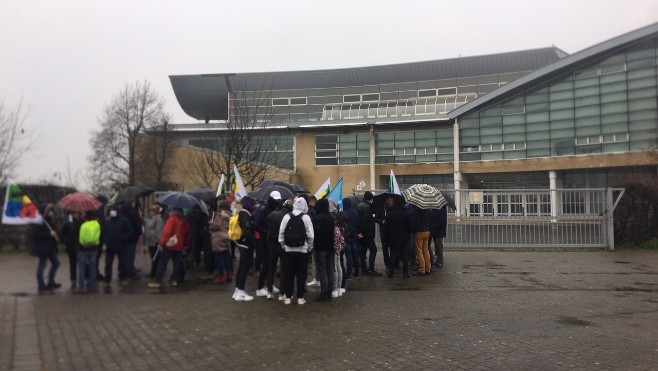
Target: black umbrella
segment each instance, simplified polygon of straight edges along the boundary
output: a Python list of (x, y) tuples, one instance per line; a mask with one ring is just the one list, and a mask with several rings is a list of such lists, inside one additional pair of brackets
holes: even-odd
[(208, 211), (205, 205), (201, 201), (194, 197), (186, 193), (180, 192), (171, 192), (157, 198), (156, 203), (169, 206), (169, 207), (190, 210), (198, 210), (198, 209), (208, 215)]
[(294, 194), (301, 193), (309, 193), (309, 191), (304, 187), (300, 185), (296, 184), (292, 184), (281, 181), (273, 180), (267, 180), (259, 185), (259, 188), (265, 188), (271, 186), (283, 186), (291, 190)]
[(440, 190), (438, 191), (442, 194), (446, 201), (446, 205), (454, 210), (456, 210), (456, 204), (453, 198), (452, 198), (446, 193)]
[(149, 195), (155, 191), (153, 188), (146, 187), (129, 186), (119, 192), (114, 202), (117, 203), (123, 202), (130, 198), (136, 198)]
[(403, 196), (395, 193), (384, 192), (375, 196), (373, 200), (372, 207), (371, 207), (374, 213), (378, 213), (384, 210), (386, 206), (385, 200), (390, 197), (393, 197), (395, 200), (395, 206), (404, 206), (406, 202)]
[(193, 191), (187, 193), (198, 199), (205, 202), (210, 202), (214, 199), (216, 198), (216, 190), (215, 190), (208, 188), (200, 188)]
[(249, 195), (259, 200), (267, 200), (269, 197), (271, 192), (278, 191), (281, 195), (282, 199), (289, 199), (295, 197), (295, 192), (289, 188), (281, 185), (272, 185), (263, 187), (257, 191), (250, 193)]

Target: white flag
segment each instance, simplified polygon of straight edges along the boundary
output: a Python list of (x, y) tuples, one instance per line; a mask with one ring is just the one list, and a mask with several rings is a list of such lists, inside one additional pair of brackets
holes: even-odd
[(316, 200), (320, 200), (325, 197), (330, 193), (331, 189), (331, 178), (329, 177), (320, 187), (316, 193), (315, 194)]
[(220, 182), (217, 189), (216, 196), (217, 197), (218, 197), (222, 194), (224, 194), (226, 193), (225, 186), (225, 177), (223, 173), (221, 176)]
[(247, 192), (244, 185), (243, 181), (240, 175), (238, 170), (237, 165), (234, 165), (234, 180), (231, 186), (234, 193), (234, 194), (236, 201), (238, 201), (244, 197), (247, 196)]

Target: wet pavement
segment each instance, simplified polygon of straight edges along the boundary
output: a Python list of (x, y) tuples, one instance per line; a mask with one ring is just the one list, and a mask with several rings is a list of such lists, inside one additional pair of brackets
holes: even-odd
[[(113, 285), (107, 290), (91, 295), (72, 295), (69, 284), (67, 257), (60, 255), (62, 263), (57, 279), (65, 285), (53, 295), (37, 295), (35, 279), (36, 259), (20, 253), (0, 253), (0, 370), (73, 370), (106, 369), (145, 370), (153, 369), (180, 370), (330, 369), (335, 370), (390, 369), (422, 370), (429, 369), (506, 369), (649, 370), (658, 368), (658, 252), (636, 251), (542, 252), (450, 251), (445, 254), (446, 266), (429, 276), (409, 278), (365, 277), (348, 281), (345, 295), (328, 303), (314, 302), (318, 288), (309, 288), (307, 305), (287, 305), (260, 297), (251, 302), (232, 301), (233, 285), (213, 285), (201, 279), (199, 272), (191, 272), (188, 281), (180, 287), (149, 290), (144, 279), (127, 286)], [(254, 295), (256, 279), (251, 275), (247, 282), (248, 293)]]

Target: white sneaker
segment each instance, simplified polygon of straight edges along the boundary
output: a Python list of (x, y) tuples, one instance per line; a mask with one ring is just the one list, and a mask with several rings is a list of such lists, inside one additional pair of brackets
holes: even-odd
[(345, 288), (341, 288), (340, 291), (340, 295), (342, 296), (346, 291), (346, 289)]
[(268, 292), (267, 295), (267, 299), (270, 300), (273, 298), (273, 293)]
[(298, 305), (304, 305), (306, 302), (307, 301), (303, 298), (298, 298), (298, 302), (297, 300)]
[(284, 294), (280, 294), (278, 298), (279, 301), (281, 301), (285, 300), (285, 296)]
[(260, 297), (267, 296), (268, 292), (266, 288), (264, 288), (256, 290), (256, 296)]
[(275, 294), (279, 294), (280, 292), (280, 290), (275, 286), (273, 286), (273, 290), (272, 293)]
[(239, 290), (236, 288), (232, 296), (233, 299), (236, 299), (239, 293)]
[(292, 301), (290, 298), (285, 298), (283, 301), (284, 305), (290, 305)]
[(337, 298), (339, 295), (338, 291), (337, 290), (333, 290), (335, 291), (332, 291), (332, 296), (333, 298)]
[(307, 283), (307, 286), (315, 287), (319, 287), (320, 286), (320, 282), (318, 280), (314, 279), (313, 280)]
[(245, 293), (240, 293), (236, 298), (235, 300), (238, 301), (250, 301), (254, 299), (254, 297), (249, 295)]

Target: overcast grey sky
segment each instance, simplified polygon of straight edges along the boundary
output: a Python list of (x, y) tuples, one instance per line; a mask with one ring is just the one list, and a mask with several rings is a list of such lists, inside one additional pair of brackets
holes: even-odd
[(175, 123), (197, 123), (182, 111), (175, 98), (168, 76), (179, 74), (274, 71), (352, 67), (430, 60), (530, 49), (555, 45), (570, 54), (621, 34), (658, 21), (658, 0), (570, 0), (538, 1), (518, 0), (425, 1), (353, 0), (311, 1), (111, 0), (0, 0), (0, 98), (11, 106), (21, 99), (29, 107), (28, 126), (37, 130), (41, 139), (39, 145), (23, 163), (14, 179), (24, 182), (51, 178), (56, 185), (61, 181), (52, 174), (67, 171), (67, 158), (74, 171), (85, 170), (89, 153), (89, 136), (104, 108), (126, 83), (147, 79), (166, 101), (166, 110), (172, 114)]

